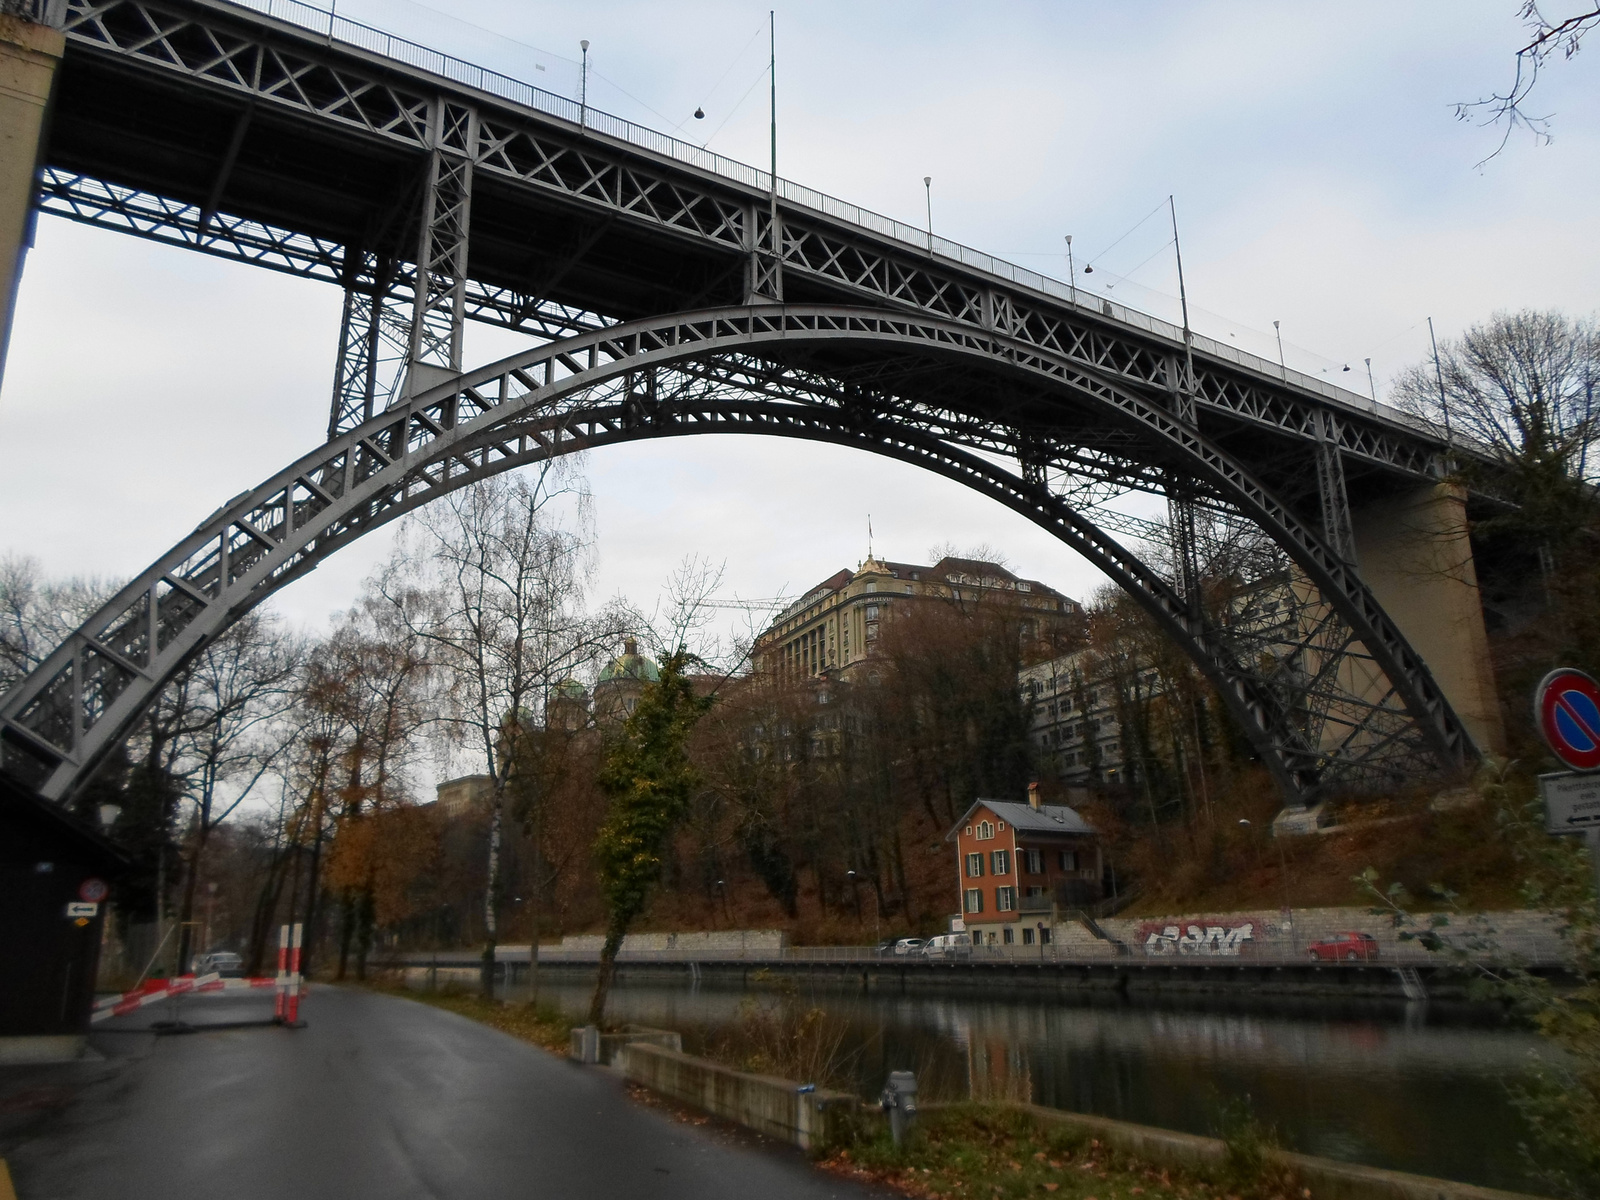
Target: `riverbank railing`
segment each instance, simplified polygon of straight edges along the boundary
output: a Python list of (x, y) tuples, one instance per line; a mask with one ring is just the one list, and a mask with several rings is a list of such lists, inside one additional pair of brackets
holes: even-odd
[[(1267, 939), (1221, 950), (1199, 947), (1064, 943), (980, 945), (950, 953), (889, 953), (870, 946), (821, 946), (772, 949), (674, 949), (624, 950), (617, 958), (618, 965), (659, 963), (772, 965), (789, 964), (855, 964), (916, 969), (962, 963), (1074, 965), (1147, 964), (1206, 967), (1281, 966), (1345, 968), (1370, 967), (1516, 967), (1545, 969), (1571, 966), (1572, 951), (1558, 935), (1523, 936), (1435, 951), (1414, 942), (1381, 945), (1375, 953), (1315, 955), (1306, 944)], [(482, 959), (479, 951), (443, 951), (399, 955), (396, 966), (476, 969)], [(598, 951), (540, 947), (539, 960), (542, 965), (591, 965), (598, 962)], [(526, 963), (528, 947), (500, 947), (497, 962)]]

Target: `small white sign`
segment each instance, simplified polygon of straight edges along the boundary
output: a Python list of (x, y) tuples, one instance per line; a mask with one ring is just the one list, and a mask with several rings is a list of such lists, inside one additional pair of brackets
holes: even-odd
[(71, 918), (94, 918), (98, 912), (98, 902), (79, 902), (69, 902), (66, 907), (66, 917)]
[(1542, 775), (1538, 778), (1546, 809), (1546, 830), (1552, 834), (1576, 833), (1592, 828), (1600, 828), (1600, 774), (1590, 773), (1563, 772)]

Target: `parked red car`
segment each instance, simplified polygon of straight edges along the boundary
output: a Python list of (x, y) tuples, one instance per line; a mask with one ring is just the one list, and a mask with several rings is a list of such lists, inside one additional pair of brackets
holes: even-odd
[(1312, 961), (1371, 961), (1379, 958), (1379, 945), (1372, 935), (1357, 931), (1340, 931), (1327, 940), (1310, 943), (1307, 953)]

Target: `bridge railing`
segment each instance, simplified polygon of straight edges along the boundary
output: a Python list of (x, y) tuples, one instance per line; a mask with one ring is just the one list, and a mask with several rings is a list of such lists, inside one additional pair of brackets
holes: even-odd
[[(584, 127), (764, 192), (771, 189), (771, 173), (491, 69), (466, 61), (299, 0), (225, 0), (234, 4)], [(1086, 307), (1158, 337), (1181, 343), (1183, 334), (1178, 325), (1103, 296), (1081, 285), (1065, 282), (779, 176), (776, 193), (786, 201), (893, 240), (917, 252), (950, 261), (1076, 307)], [(1274, 378), (1335, 402), (1439, 437), (1441, 432), (1417, 418), (1321, 379), (1286, 368), (1240, 348), (1200, 334), (1191, 335), (1195, 351)], [(18, 0), (29, 4), (65, 4), (67, 0)]]

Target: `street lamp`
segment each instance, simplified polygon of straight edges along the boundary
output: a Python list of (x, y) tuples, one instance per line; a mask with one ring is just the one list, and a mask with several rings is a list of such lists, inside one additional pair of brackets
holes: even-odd
[(581, 84), (580, 97), (580, 128), (586, 128), (587, 64), (587, 54), (590, 44), (587, 39), (581, 39), (580, 44), (582, 52)]
[(1280, 368), (1284, 379), (1286, 380), (1286, 364), (1281, 333), (1280, 321), (1275, 319), (1273, 322), (1280, 358)]
[(931, 176), (924, 176), (927, 217), (928, 247), (930, 258), (933, 253), (933, 236), (931, 214)]

